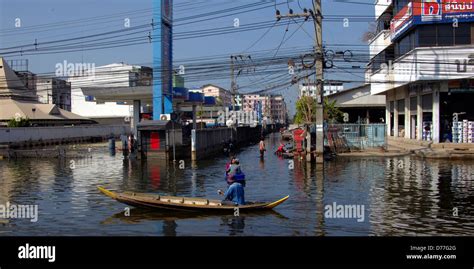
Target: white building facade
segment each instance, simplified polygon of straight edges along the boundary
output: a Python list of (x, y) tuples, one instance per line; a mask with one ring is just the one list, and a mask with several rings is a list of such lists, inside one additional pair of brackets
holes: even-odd
[(366, 72), (366, 82), (371, 84), (371, 94), (386, 95), (386, 122), (389, 136), (418, 140), (431, 141), (435, 143), (459, 141), (458, 122), (466, 122), (474, 121), (474, 111), (470, 103), (474, 98), (474, 81), (470, 78), (474, 76), (474, 1), (470, 0), (453, 1), (441, 0), (432, 1), (426, 0), (411, 1), (403, 0), (377, 0), (375, 10), (377, 29), (374, 37), (370, 42), (370, 53), (371, 59)]
[(120, 63), (106, 65), (87, 70), (82, 70), (80, 75), (70, 77), (66, 80), (71, 83), (71, 108), (73, 113), (93, 119), (122, 119), (126, 123), (133, 115), (133, 111), (132, 104), (119, 103), (115, 102), (104, 102), (106, 103), (95, 102), (93, 98), (84, 94), (81, 88), (92, 87), (114, 88), (123, 87), (151, 86), (152, 80), (152, 73), (151, 68)]
[(215, 85), (209, 84), (208, 84), (201, 87), (201, 92), (205, 95), (203, 96), (211, 97), (215, 97), (216, 99), (217, 104), (220, 106), (228, 107), (232, 105), (232, 96), (231, 92), (226, 89), (223, 88)]

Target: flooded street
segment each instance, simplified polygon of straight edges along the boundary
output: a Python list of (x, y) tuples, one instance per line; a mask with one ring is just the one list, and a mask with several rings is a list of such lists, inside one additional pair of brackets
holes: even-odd
[[(258, 145), (243, 148), (238, 154), (244, 172), (247, 176), (246, 200), (276, 200), (290, 194), (290, 199), (276, 208), (274, 212), (233, 215), (208, 215), (185, 213), (155, 212), (139, 209), (133, 209), (130, 216), (124, 216), (125, 206), (99, 193), (96, 186), (103, 186), (116, 191), (152, 192), (167, 195), (204, 197), (218, 199), (217, 190), (226, 188), (224, 177), (226, 157), (221, 156), (193, 163), (184, 159), (185, 169), (180, 169), (179, 162), (168, 166), (163, 162), (155, 160), (137, 161), (124, 160), (119, 151), (114, 157), (109, 154), (106, 147), (92, 149), (91, 158), (70, 160), (38, 159), (0, 160), (0, 204), (7, 203), (39, 206), (38, 222), (34, 223), (26, 219), (12, 219), (0, 222), (0, 236), (29, 235), (85, 236), (90, 235), (181, 236), (225, 236), (229, 235), (264, 236), (354, 236), (377, 235), (474, 235), (474, 181), (474, 162), (427, 161), (411, 158), (371, 158), (341, 159), (326, 163), (324, 168), (325, 180), (316, 171), (316, 166), (308, 167), (305, 162), (295, 161), (293, 167), (290, 162), (272, 154), (280, 142), (278, 133), (266, 139), (268, 151), (263, 162), (259, 160)], [(365, 220), (359, 222), (355, 219), (335, 219), (325, 218), (324, 211), (325, 205), (334, 203), (364, 205)], [(453, 208), (457, 208), (458, 216), (453, 216)]]
[[(359, 158), (343, 159), (325, 164), (325, 203), (331, 203), (335, 198), (338, 203), (345, 204), (360, 204), (365, 205), (367, 219), (363, 227), (356, 227), (360, 234), (383, 236), (460, 235), (474, 236), (474, 161), (424, 160), (413, 157), (400, 157), (398, 158)], [(349, 235), (351, 231), (350, 227), (341, 225), (338, 231), (338, 223), (325, 222), (330, 235), (339, 235), (343, 231)]]

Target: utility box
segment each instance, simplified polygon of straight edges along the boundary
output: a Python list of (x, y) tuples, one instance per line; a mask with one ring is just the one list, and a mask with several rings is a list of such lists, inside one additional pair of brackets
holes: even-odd
[(138, 135), (140, 139), (141, 152), (143, 157), (148, 158), (152, 157), (162, 159), (172, 159), (178, 154), (180, 157), (183, 146), (183, 133), (181, 124), (174, 122), (157, 120), (159, 121), (143, 121), (137, 125)]

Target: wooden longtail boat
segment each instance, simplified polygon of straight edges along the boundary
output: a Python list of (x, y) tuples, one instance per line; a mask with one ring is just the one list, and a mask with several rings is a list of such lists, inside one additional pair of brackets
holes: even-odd
[(274, 208), (287, 200), (289, 196), (283, 198), (274, 202), (250, 202), (244, 205), (238, 205), (240, 206), (223, 204), (221, 200), (213, 200), (202, 198), (194, 198), (170, 196), (163, 196), (156, 194), (136, 193), (132, 192), (116, 193), (106, 189), (103, 187), (97, 187), (101, 192), (107, 196), (120, 202), (135, 207), (141, 207), (165, 210), (192, 211), (218, 212), (233, 211), (237, 208), (241, 211), (255, 211), (270, 210)]

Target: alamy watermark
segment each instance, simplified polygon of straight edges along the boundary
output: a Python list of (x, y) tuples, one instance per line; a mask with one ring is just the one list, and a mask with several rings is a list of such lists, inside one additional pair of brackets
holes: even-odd
[(58, 77), (77, 77), (86, 76), (95, 77), (95, 63), (70, 63), (65, 60), (61, 63), (57, 63), (55, 66), (55, 75)]
[(31, 222), (37, 222), (38, 220), (38, 205), (22, 205), (12, 204), (9, 202), (4, 203), (6, 204), (0, 204), (0, 219), (30, 219)]
[(357, 219), (357, 222), (364, 222), (365, 218), (365, 206), (363, 205), (354, 204), (346, 205), (337, 204), (336, 202), (331, 203), (333, 204), (329, 204), (324, 207), (325, 211), (325, 218), (329, 219), (333, 218), (350, 219)]
[(219, 124), (223, 124), (229, 126), (233, 125), (238, 124), (250, 125), (251, 127), (255, 127), (258, 125), (258, 121), (257, 112), (255, 111), (230, 111), (227, 107), (224, 111), (222, 110), (218, 111), (218, 118), (217, 120)]
[(391, 60), (389, 60), (388, 63), (383, 63), (380, 65), (381, 73), (387, 75), (388, 75), (394, 72), (399, 75), (411, 75), (415, 72), (414, 67), (412, 63), (395, 63)]

